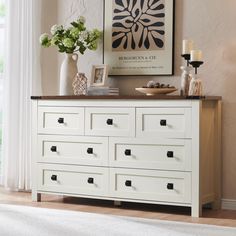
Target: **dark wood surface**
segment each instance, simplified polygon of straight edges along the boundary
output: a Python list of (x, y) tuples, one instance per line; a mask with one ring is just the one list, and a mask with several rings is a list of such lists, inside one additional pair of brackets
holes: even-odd
[(222, 100), (222, 97), (218, 96), (210, 96), (196, 97), (192, 97), (173, 95), (164, 95), (152, 96), (138, 95), (130, 96), (126, 95), (122, 96), (73, 96), (75, 95), (67, 96), (62, 96), (57, 95), (53, 96), (32, 96), (31, 99), (34, 100), (95, 100), (99, 99), (104, 100)]

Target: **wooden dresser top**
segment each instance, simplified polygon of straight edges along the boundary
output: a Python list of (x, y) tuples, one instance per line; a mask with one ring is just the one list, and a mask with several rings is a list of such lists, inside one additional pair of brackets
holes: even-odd
[(98, 99), (103, 100), (222, 100), (222, 97), (220, 96), (212, 96), (194, 97), (183, 96), (173, 95), (164, 95), (152, 96), (138, 95), (130, 96), (126, 95), (122, 96), (76, 96), (72, 95), (68, 96), (62, 96), (57, 95), (53, 96), (32, 96), (31, 99), (34, 100), (100, 100)]

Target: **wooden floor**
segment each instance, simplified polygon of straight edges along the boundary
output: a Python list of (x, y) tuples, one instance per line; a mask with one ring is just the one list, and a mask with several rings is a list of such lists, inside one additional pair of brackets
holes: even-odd
[(66, 197), (43, 195), (42, 198), (42, 202), (36, 203), (31, 201), (31, 193), (23, 193), (9, 192), (0, 188), (0, 204), (9, 204), (31, 206), (44, 208), (69, 210), (94, 213), (136, 217), (155, 219), (196, 223), (217, 225), (221, 226), (225, 226), (236, 227), (236, 211), (230, 211), (222, 210), (218, 211), (206, 209), (203, 212), (203, 217), (199, 218), (192, 218), (190, 215), (190, 209), (182, 207), (175, 207), (154, 205), (148, 204), (122, 203), (122, 207), (115, 207), (112, 201), (106, 201), (86, 199)]

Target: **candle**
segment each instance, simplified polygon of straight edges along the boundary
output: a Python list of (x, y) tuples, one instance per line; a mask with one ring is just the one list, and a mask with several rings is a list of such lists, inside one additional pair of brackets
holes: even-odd
[(201, 50), (192, 50), (190, 54), (191, 54), (190, 59), (190, 61), (202, 61), (203, 55)]
[(195, 49), (194, 48), (194, 44), (193, 40), (183, 40), (183, 49), (182, 53), (183, 55), (190, 54), (191, 50)]

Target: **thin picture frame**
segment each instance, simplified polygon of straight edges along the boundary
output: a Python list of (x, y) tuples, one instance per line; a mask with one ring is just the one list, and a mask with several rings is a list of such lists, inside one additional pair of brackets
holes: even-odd
[[(117, 12), (122, 11), (122, 4), (131, 4), (133, 1), (119, 0), (104, 0), (104, 45), (103, 49), (104, 51), (103, 60), (104, 64), (109, 64), (109, 75), (114, 76), (145, 76), (152, 75), (161, 76), (169, 76), (174, 74), (174, 53), (175, 49), (174, 45), (175, 41), (175, 0), (171, 0), (151, 1), (157, 4), (153, 7), (162, 10), (156, 15), (164, 14), (164, 27), (160, 28), (164, 33), (162, 40), (164, 41), (164, 45), (162, 49), (155, 48), (156, 44), (151, 46), (149, 49), (145, 49), (144, 43), (139, 47), (136, 39), (136, 48), (131, 46), (131, 38), (127, 43), (125, 39), (119, 40), (119, 32), (124, 24), (125, 17), (122, 19), (121, 15), (125, 12), (121, 12), (119, 16)], [(142, 0), (137, 0), (134, 4), (145, 4), (150, 1)], [(122, 46), (127, 45), (130, 41), (129, 49), (125, 50)], [(115, 51), (113, 45), (116, 39), (116, 48)], [(160, 25), (158, 20), (152, 24)], [(154, 42), (148, 35), (150, 43)], [(131, 9), (135, 7), (127, 5)], [(164, 8), (159, 7), (162, 4)]]
[(104, 65), (93, 65), (92, 68), (90, 83), (90, 87), (102, 87), (106, 86), (108, 78), (108, 65), (102, 64)]

